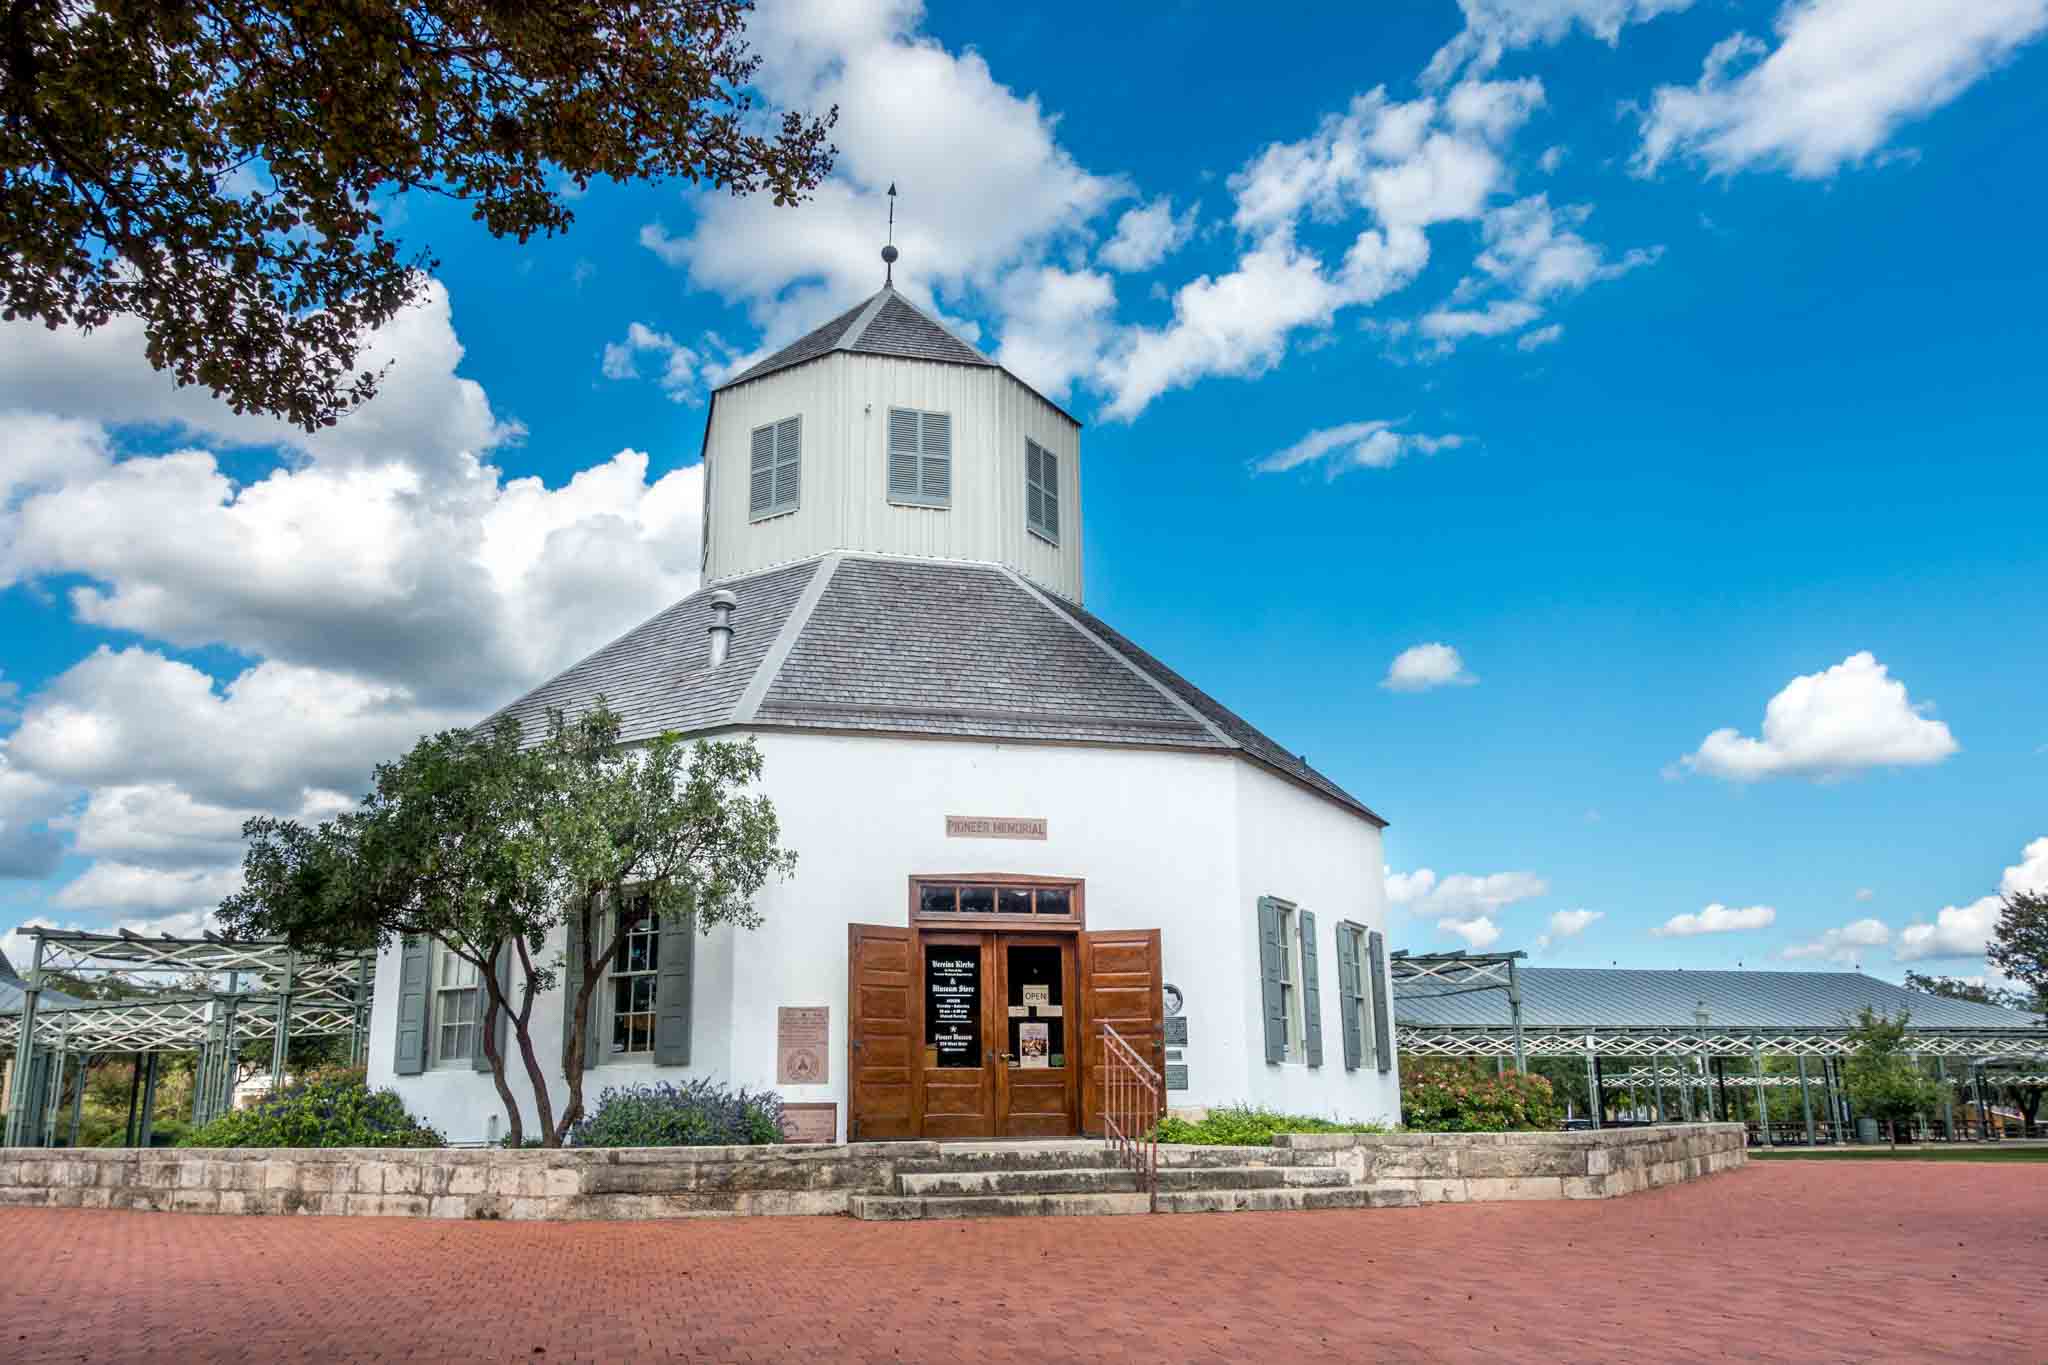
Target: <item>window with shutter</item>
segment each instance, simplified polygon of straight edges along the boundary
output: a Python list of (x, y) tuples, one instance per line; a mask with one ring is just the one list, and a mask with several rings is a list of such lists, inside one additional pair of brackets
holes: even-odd
[(1342, 1028), (1344, 1063), (1347, 1070), (1357, 1070), (1362, 1066), (1373, 1035), (1363, 986), (1367, 955), (1364, 926), (1347, 921), (1339, 924), (1337, 932), (1339, 971), (1340, 1017)]
[(1026, 517), (1028, 529), (1054, 543), (1059, 543), (1058, 457), (1027, 437), (1026, 446)]
[(1303, 1058), (1310, 1067), (1321, 1067), (1323, 1060), (1323, 1041), (1320, 1002), (1320, 975), (1316, 924), (1314, 912), (1304, 909), (1298, 912), (1299, 956), (1302, 972), (1301, 1006), (1303, 1021), (1301, 1033)]
[(801, 488), (801, 417), (792, 417), (752, 430), (750, 450), (749, 520), (759, 520), (795, 511), (799, 505)]
[(951, 506), (951, 415), (892, 407), (888, 414), (887, 499), (893, 503), (941, 508)]

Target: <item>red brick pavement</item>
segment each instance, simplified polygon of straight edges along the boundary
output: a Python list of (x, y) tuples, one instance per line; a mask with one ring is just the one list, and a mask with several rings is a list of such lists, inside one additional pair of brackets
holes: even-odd
[(597, 1360), (1420, 1360), (2048, 1361), (2048, 1174), (2034, 1166), (1779, 1162), (1617, 1201), (1456, 1206), (1411, 1210), (885, 1224), (811, 1218), (525, 1225), (330, 1218), (256, 1218), (60, 1210), (0, 1212), (0, 1361)]

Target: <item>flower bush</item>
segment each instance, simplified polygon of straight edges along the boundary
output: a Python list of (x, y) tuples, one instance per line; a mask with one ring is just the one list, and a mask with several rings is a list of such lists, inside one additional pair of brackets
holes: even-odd
[(226, 1148), (353, 1147), (415, 1148), (443, 1147), (446, 1141), (441, 1133), (410, 1114), (394, 1090), (369, 1090), (363, 1072), (342, 1070), (313, 1073), (249, 1108), (231, 1111), (181, 1137), (178, 1146)]
[(674, 1084), (664, 1083), (605, 1089), (591, 1114), (572, 1129), (571, 1140), (574, 1145), (604, 1147), (741, 1145), (782, 1143), (782, 1098), (773, 1091), (734, 1090), (707, 1078)]
[(1286, 1113), (1249, 1105), (1233, 1105), (1213, 1108), (1198, 1124), (1169, 1116), (1161, 1120), (1157, 1130), (1157, 1141), (1170, 1144), (1270, 1146), (1275, 1135), (1280, 1133), (1341, 1132), (1386, 1132), (1384, 1125), (1368, 1123), (1349, 1123)]
[(1509, 1071), (1500, 1075), (1471, 1062), (1404, 1060), (1401, 1069), (1403, 1126), (1412, 1131), (1461, 1132), (1541, 1131), (1561, 1128), (1564, 1110), (1546, 1077)]

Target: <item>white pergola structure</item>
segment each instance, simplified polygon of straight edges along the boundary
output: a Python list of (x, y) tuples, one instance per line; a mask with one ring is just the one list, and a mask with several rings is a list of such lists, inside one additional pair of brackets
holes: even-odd
[[(1988, 1127), (1984, 1070), (2018, 1065), (2034, 1071), (2048, 1051), (2048, 1021), (2012, 1010), (1914, 992), (1860, 973), (1536, 968), (1519, 966), (1523, 953), (1394, 954), (1391, 958), (1397, 1042), (1403, 1056), (1514, 1059), (1569, 1056), (1587, 1062), (1589, 1104), (1597, 1124), (1611, 1087), (1651, 1091), (1659, 1121), (1713, 1112), (1716, 1094), (1725, 1117), (1730, 1084), (1753, 1090), (1758, 1116), (1766, 1115), (1765, 1090), (1780, 1084), (1800, 1087), (1806, 1142), (1836, 1137), (1853, 1118), (1841, 1087), (1840, 1062), (1856, 1050), (1851, 1032), (1863, 1008), (1890, 1016), (1907, 1013), (1910, 1046), (1946, 1082), (1953, 1065), (1976, 1084), (1979, 1124)], [(1798, 1067), (1791, 1075), (1766, 1075), (1765, 1056), (1793, 1057)], [(1956, 1133), (1952, 1090), (1945, 1086), (1943, 1132)], [(1768, 1122), (1759, 1122), (1760, 1140), (1773, 1141)], [(1749, 1074), (1730, 1077), (1731, 1058)], [(1821, 1091), (1818, 1119), (1813, 1093)]]
[[(209, 934), (196, 938), (95, 933), (31, 925), (16, 931), (33, 942), (29, 969), (18, 985), (19, 1003), (0, 1015), (0, 1047), (15, 1058), (5, 1129), (6, 1145), (50, 1145), (56, 1140), (66, 1067), (76, 1064), (81, 1083), (73, 1089), (70, 1125), (75, 1142), (85, 1060), (95, 1055), (130, 1054), (139, 1062), (127, 1138), (131, 1145), (148, 1145), (158, 1066), (162, 1053), (197, 1054), (193, 1122), (204, 1123), (232, 1106), (237, 1058), (249, 1041), (270, 1041), (272, 1077), (283, 1076), (287, 1049), (292, 1038), (348, 1037), (351, 1060), (361, 1061), (369, 1024), (375, 958), (368, 953), (325, 957), (301, 954), (279, 940), (236, 941)], [(45, 989), (54, 971), (79, 981), (116, 974), (147, 992), (106, 999), (82, 999)]]

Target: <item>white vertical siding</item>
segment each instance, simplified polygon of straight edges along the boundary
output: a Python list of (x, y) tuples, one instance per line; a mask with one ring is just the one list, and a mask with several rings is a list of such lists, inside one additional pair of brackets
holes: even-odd
[[(1079, 601), (1083, 587), (1078, 427), (1044, 400), (998, 369), (843, 353), (837, 353), (718, 395), (707, 445), (707, 578), (717, 580), (836, 549), (924, 557), (1002, 562), (1057, 594)], [(892, 505), (887, 499), (887, 411), (893, 406), (952, 415), (952, 505), (944, 509)], [(801, 507), (794, 513), (750, 523), (747, 502), (748, 440), (754, 427), (795, 415), (803, 416), (803, 486)], [(1058, 455), (1061, 543), (1055, 547), (1026, 529), (1024, 499), (1025, 437)]]

